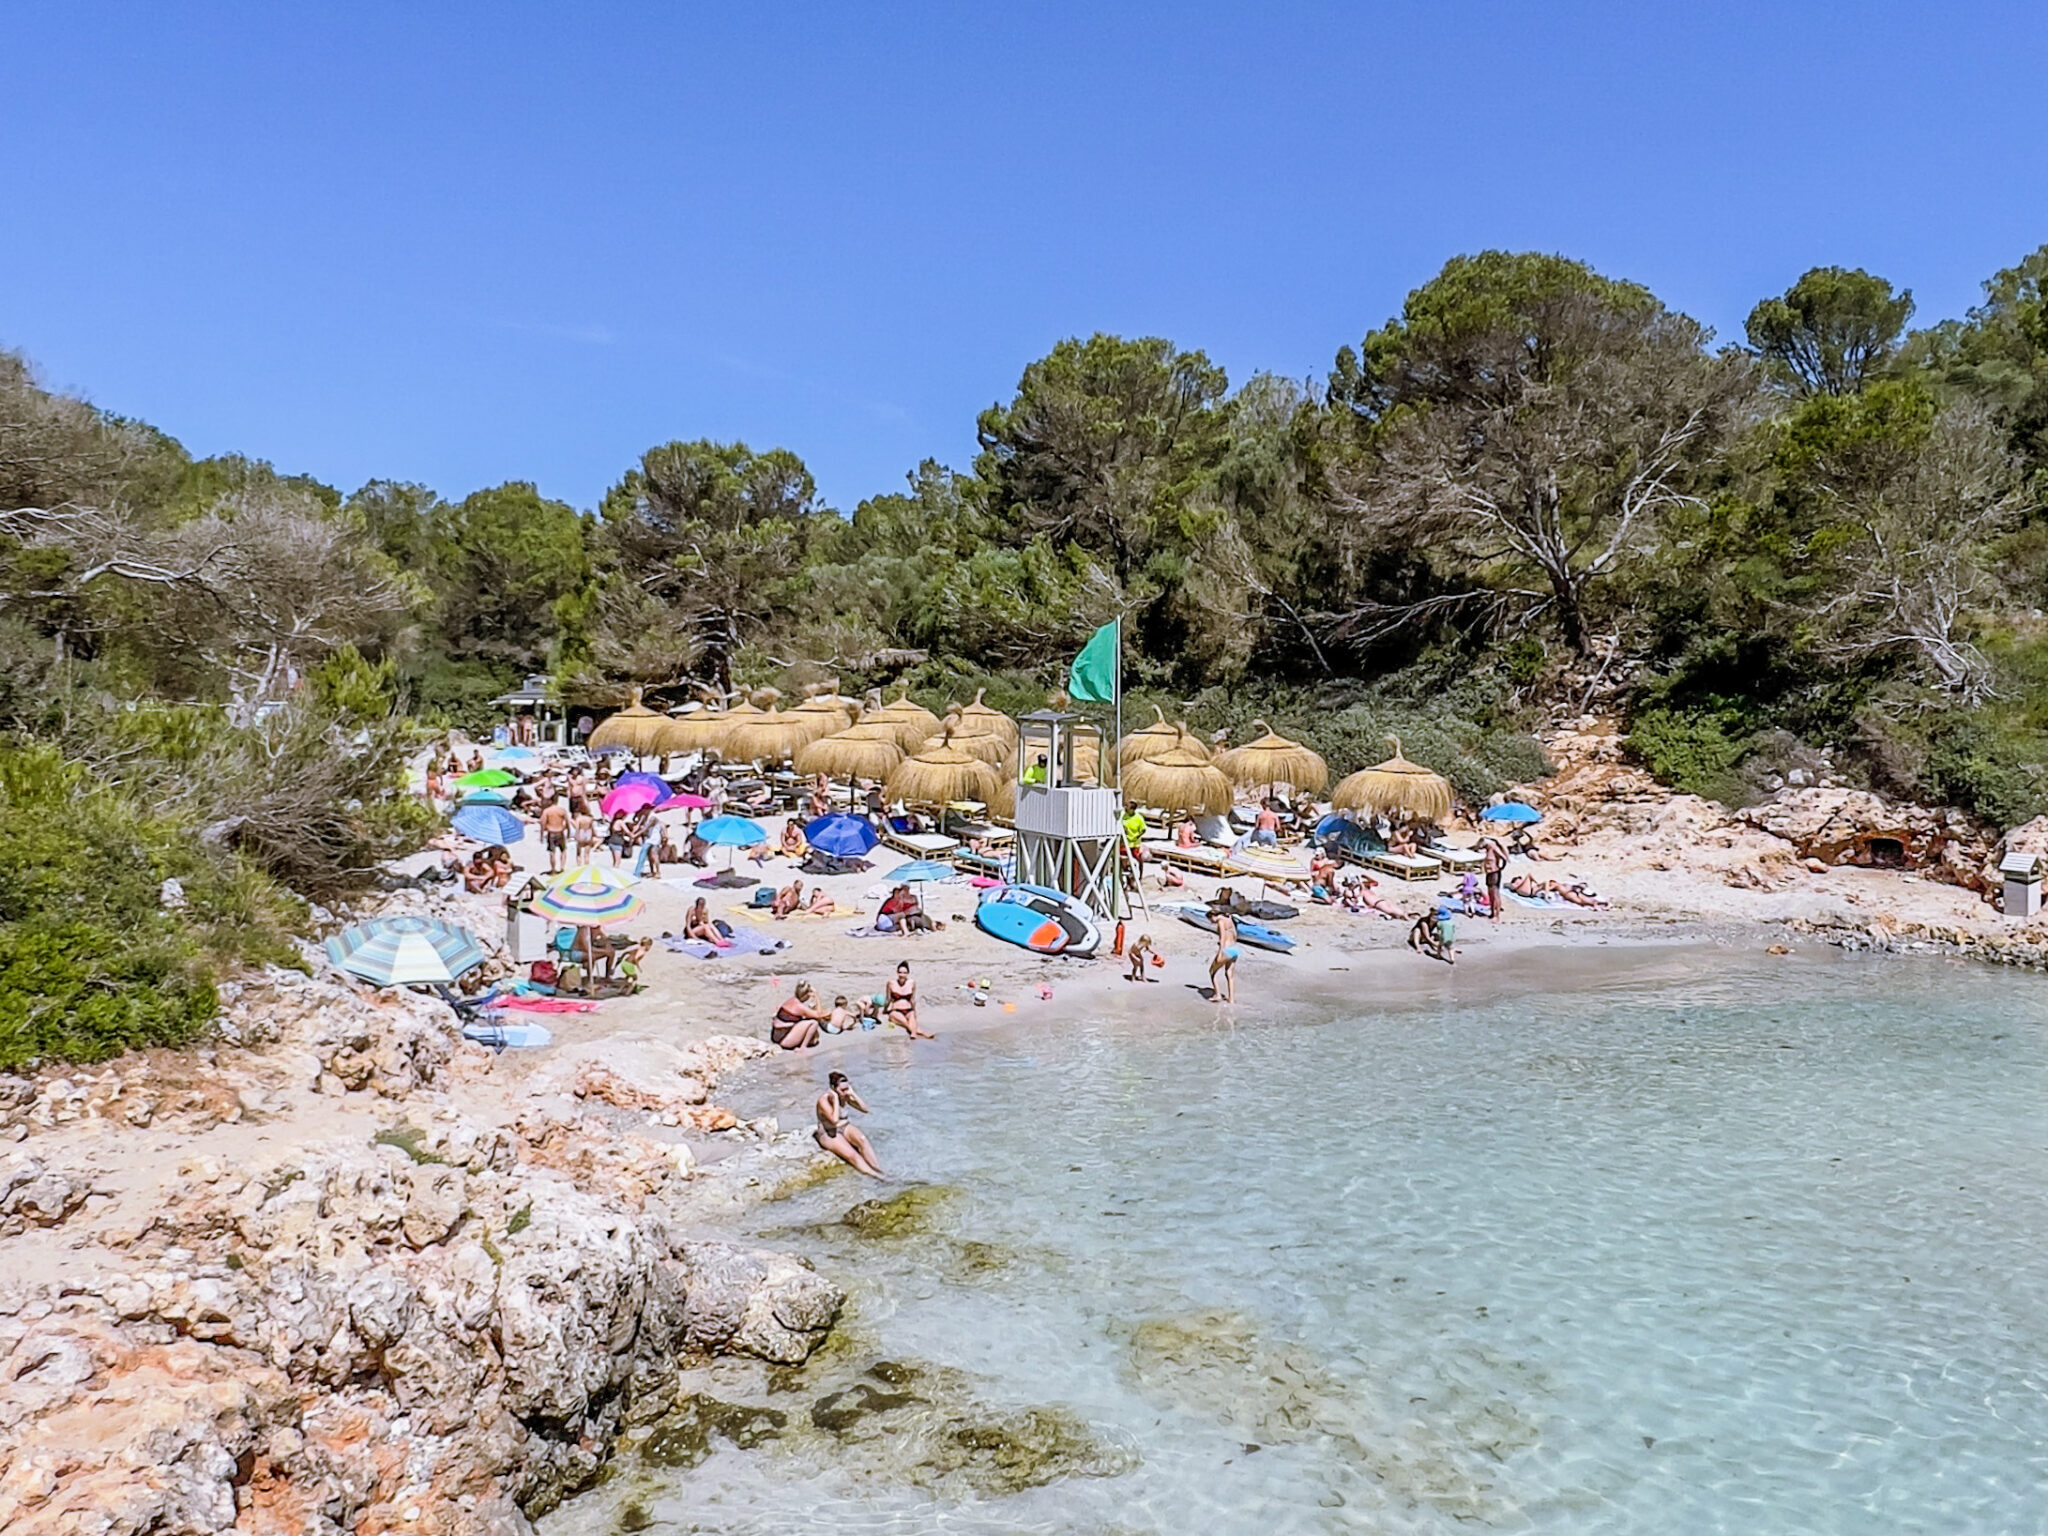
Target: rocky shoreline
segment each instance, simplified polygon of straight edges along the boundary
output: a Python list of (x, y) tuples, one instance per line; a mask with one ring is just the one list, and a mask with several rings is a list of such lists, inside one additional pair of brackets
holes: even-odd
[[(84, 1076), (6, 1080), (7, 1121), (20, 1145), (0, 1156), (0, 1233), (17, 1253), (43, 1245), (46, 1274), (0, 1287), (0, 1528), (26, 1536), (78, 1532), (515, 1532), (596, 1477), (623, 1430), (672, 1410), (680, 1372), (720, 1355), (800, 1364), (828, 1334), (844, 1300), (839, 1288), (794, 1257), (690, 1235), (698, 1217), (764, 1160), (817, 1157), (706, 1102), (721, 1072), (760, 1053), (759, 1042), (716, 1038), (675, 1050), (663, 1073), (583, 1060), (564, 1090), (498, 1124), (455, 1108), (446, 1089), (493, 1071), (437, 1002), (367, 997), (338, 981), (283, 975), (250, 985), (230, 1003), (223, 1046), (172, 1085), (140, 1059)], [(293, 1137), (259, 1160), (201, 1151), (163, 1170), (138, 1202), (96, 1176), (82, 1152), (107, 1134), (242, 1129), (330, 1099), (371, 1109), (331, 1136)], [(707, 1173), (671, 1127), (723, 1126), (762, 1150)], [(697, 1183), (724, 1184), (707, 1205)]]

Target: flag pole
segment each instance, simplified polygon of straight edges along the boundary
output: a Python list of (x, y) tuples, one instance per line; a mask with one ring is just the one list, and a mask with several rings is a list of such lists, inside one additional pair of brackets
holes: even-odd
[(1121, 614), (1116, 618), (1114, 688), (1114, 724), (1115, 732), (1110, 749), (1116, 764), (1116, 779), (1121, 804), (1121, 764), (1120, 760), (1122, 683), (1121, 666)]

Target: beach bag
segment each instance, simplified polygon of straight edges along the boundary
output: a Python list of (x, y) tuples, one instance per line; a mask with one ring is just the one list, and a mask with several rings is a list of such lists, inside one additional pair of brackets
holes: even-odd
[(776, 893), (775, 888), (768, 886), (757, 887), (748, 905), (757, 908), (764, 908), (771, 907), (775, 901)]
[(529, 974), (529, 981), (536, 986), (554, 986), (559, 978), (558, 968), (550, 959), (540, 959), (532, 963)]

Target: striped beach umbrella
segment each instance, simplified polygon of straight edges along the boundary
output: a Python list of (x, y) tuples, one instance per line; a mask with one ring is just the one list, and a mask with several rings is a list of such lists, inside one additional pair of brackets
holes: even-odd
[(645, 903), (618, 872), (591, 864), (567, 871), (555, 879), (528, 905), (531, 912), (574, 926), (600, 927), (634, 918), (641, 913)]
[(365, 921), (325, 941), (324, 949), (335, 966), (376, 986), (449, 983), (489, 958), (481, 943), (469, 930), (435, 919), (411, 915), (401, 915)]

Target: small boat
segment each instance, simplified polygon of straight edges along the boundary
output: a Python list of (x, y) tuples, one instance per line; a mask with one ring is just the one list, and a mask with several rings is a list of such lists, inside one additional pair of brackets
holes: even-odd
[(1059, 922), (1027, 905), (1001, 899), (1001, 892), (995, 892), (977, 907), (975, 918), (977, 927), (991, 936), (1041, 954), (1050, 955), (1063, 953), (1069, 941), (1069, 931)]
[[(1236, 932), (1239, 942), (1283, 954), (1291, 953), (1296, 944), (1290, 937), (1250, 918), (1234, 917)], [(1192, 903), (1162, 904), (1157, 910), (1177, 917), (1184, 922), (1213, 934), (1215, 930), (1214, 916), (1206, 907)]]

